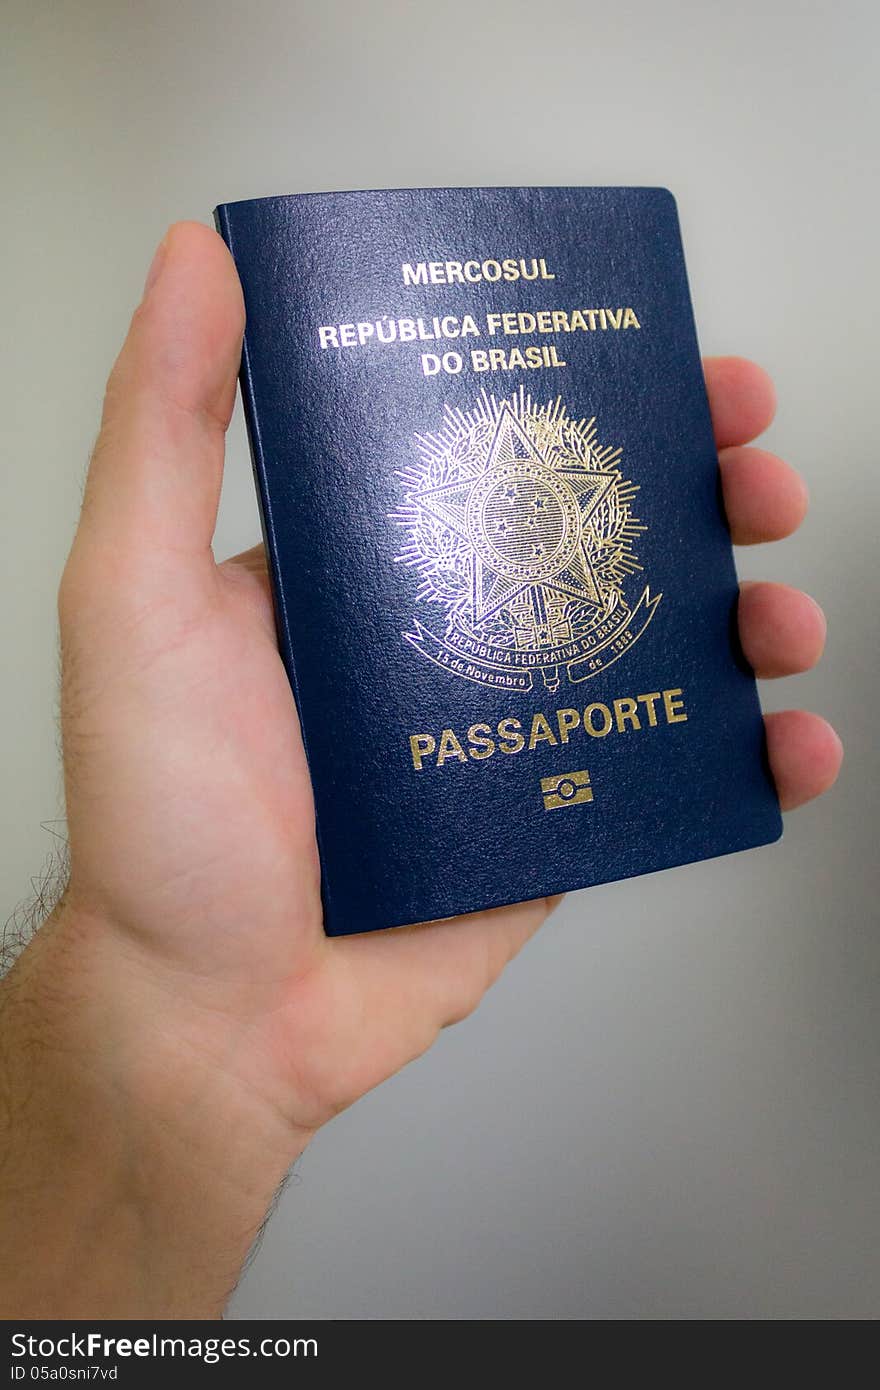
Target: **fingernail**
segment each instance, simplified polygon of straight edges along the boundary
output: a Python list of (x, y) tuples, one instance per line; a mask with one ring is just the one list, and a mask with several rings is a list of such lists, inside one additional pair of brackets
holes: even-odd
[(810, 603), (819, 617), (824, 641), (824, 636), (827, 635), (827, 620), (824, 611), (817, 601), (810, 596), (805, 594)]
[(159, 277), (166, 257), (167, 247), (167, 235), (161, 241), (152, 259), (144, 285), (143, 298), (147, 295), (155, 284)]

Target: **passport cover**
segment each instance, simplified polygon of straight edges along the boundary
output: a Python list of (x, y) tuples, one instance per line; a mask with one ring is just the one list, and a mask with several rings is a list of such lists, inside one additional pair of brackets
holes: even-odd
[(766, 843), (782, 832), (755, 687), (736, 640), (737, 579), (719, 492), (717, 461), (673, 197), (663, 188), (541, 188), (395, 190), (298, 195), (220, 205), (214, 216), (241, 275), (247, 314), (241, 381), (273, 587), (280, 647), (298, 707), (314, 791), (328, 935), (346, 934), (451, 916), (649, 872)]

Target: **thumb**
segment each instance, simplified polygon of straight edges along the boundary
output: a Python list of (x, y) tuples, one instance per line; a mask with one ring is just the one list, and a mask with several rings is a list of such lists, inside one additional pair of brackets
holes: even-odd
[(178, 223), (170, 228), (158, 249), (148, 275), (144, 293), (108, 382), (101, 429), (89, 469), (77, 542), (95, 542), (102, 551), (117, 550), (131, 561), (160, 551), (180, 561), (209, 558), (222, 478), (225, 434), (233, 408), (244, 321), (242, 293), (231, 256), (221, 238), (202, 223)]

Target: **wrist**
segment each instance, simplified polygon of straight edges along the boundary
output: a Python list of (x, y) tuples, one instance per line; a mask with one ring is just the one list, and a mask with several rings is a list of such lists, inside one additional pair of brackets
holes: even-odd
[(215, 1316), (220, 1313), (277, 1188), (311, 1134), (293, 1127), (235, 1072), (237, 1051), (244, 1046), (247, 1025), (193, 999), (191, 990), (176, 992), (173, 972), (100, 917), (77, 911), (68, 902), (55, 911), (1, 987), (0, 1019), (3, 1041), (0, 1100), (5, 1197), (0, 1212), (5, 1247), (19, 1251), (19, 1275), (5, 1300), (17, 1314), (36, 1316)]

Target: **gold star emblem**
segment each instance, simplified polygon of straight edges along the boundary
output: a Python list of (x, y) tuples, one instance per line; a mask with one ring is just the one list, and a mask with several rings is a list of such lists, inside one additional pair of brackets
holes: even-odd
[(501, 409), (483, 469), (476, 477), (413, 494), (412, 500), (469, 544), (472, 553), (472, 619), (478, 623), (537, 585), (601, 608), (603, 600), (585, 541), (592, 535), (591, 519), (616, 480), (615, 475), (571, 464), (553, 468), (532, 442), (507, 403)]

